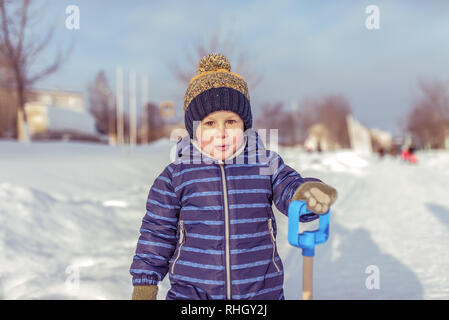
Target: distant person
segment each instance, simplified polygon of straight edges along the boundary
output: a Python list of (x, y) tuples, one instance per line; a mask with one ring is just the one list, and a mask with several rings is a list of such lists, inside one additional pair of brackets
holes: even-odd
[(403, 148), (401, 152), (401, 157), (404, 161), (408, 161), (409, 153), (409, 149), (407, 148)]
[(417, 163), (417, 159), (415, 153), (415, 148), (411, 146), (406, 148), (402, 149), (401, 158), (405, 161), (413, 164)]
[(417, 163), (417, 159), (415, 151), (416, 151), (416, 147), (412, 146), (410, 146), (408, 151), (409, 155), (409, 159), (408, 160), (409, 162), (415, 164), (413, 163)]

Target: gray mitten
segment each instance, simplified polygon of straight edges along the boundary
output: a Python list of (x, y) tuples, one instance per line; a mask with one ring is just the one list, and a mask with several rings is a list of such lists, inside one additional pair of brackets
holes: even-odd
[(324, 183), (315, 181), (309, 181), (300, 185), (295, 191), (292, 197), (291, 201), (297, 200), (301, 200), (307, 202), (307, 209), (315, 213), (319, 214), (323, 214), (327, 212), (330, 206), (334, 203), (337, 198), (337, 193), (336, 189)]
[(156, 300), (157, 293), (158, 289), (157, 285), (142, 285), (140, 286), (134, 286), (133, 292), (132, 295), (132, 300)]

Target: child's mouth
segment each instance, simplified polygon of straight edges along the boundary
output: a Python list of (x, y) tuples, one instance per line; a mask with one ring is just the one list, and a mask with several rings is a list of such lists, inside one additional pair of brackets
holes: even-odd
[(225, 151), (228, 147), (230, 145), (218, 145), (220, 146), (215, 146), (215, 150), (216, 149), (220, 151)]

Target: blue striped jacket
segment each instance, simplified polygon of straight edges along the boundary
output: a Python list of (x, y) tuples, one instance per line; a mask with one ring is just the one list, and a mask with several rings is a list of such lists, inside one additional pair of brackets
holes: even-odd
[(276, 248), (276, 224), (272, 208), (273, 201), (279, 211), (287, 216), (289, 203), (296, 188), (305, 181), (318, 179), (301, 177), (299, 173), (284, 163), (277, 153), (266, 149), (258, 133), (253, 129), (247, 129), (244, 135), (244, 142), (234, 155), (224, 161), (216, 160), (202, 153), (196, 143), (187, 136), (176, 144), (176, 159), (170, 163), (156, 179), (150, 189), (134, 258), (130, 268), (133, 285), (143, 285), (156, 284), (169, 274), (171, 287), (165, 299), (284, 299), (283, 288), (284, 270)]

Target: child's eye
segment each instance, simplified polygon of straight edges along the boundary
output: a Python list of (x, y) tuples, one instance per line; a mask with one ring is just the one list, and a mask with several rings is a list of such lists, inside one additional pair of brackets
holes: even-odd
[(215, 123), (212, 121), (208, 121), (204, 123), (206, 126), (211, 126)]
[(235, 120), (227, 120), (227, 123), (230, 125), (234, 125), (238, 122)]

